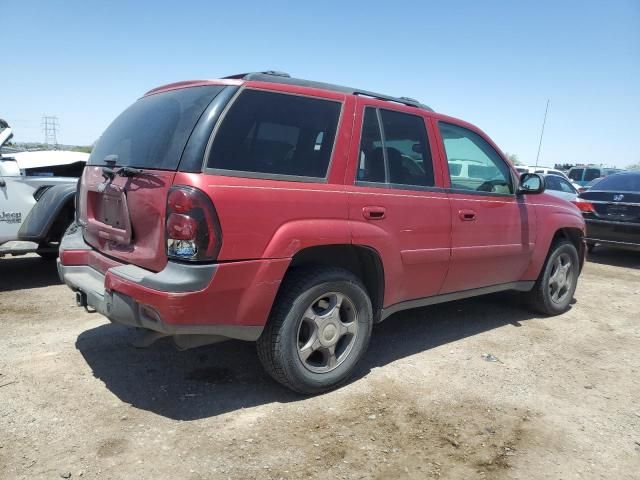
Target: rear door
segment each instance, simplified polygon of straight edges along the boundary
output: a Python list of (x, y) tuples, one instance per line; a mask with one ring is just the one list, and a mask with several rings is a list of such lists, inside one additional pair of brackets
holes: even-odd
[[(225, 87), (217, 85), (206, 85), (162, 91), (141, 98), (116, 118), (96, 143), (82, 177), (78, 212), (86, 241), (100, 251), (126, 263), (132, 263), (158, 272), (166, 265), (165, 244), (165, 215), (167, 196), (188, 141), (199, 119)], [(202, 156), (198, 168), (202, 169)]]
[(388, 102), (358, 98), (354, 130), (350, 155), (347, 184), (351, 185), (349, 195), (349, 217), (352, 224), (352, 243), (371, 246), (383, 257), (386, 281), (384, 304), (386, 306), (408, 300), (435, 295), (440, 291), (449, 264), (451, 221), (449, 200), (442, 186), (441, 168), (435, 164), (432, 149), (435, 138), (422, 111), (409, 107), (390, 108)]
[(450, 267), (441, 293), (447, 293), (503, 284), (519, 280), (529, 264), (536, 236), (535, 210), (525, 196), (515, 197), (515, 177), (507, 163), (490, 143), (481, 134), (470, 127), (448, 122), (433, 122), (438, 129), (442, 158), (449, 162), (465, 162), (468, 166), (466, 174), (457, 176), (450, 175), (450, 191), (452, 234), (452, 250)]

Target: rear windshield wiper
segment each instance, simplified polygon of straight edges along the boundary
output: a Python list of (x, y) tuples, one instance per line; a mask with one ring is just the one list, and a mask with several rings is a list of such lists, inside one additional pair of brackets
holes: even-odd
[(143, 174), (143, 170), (126, 166), (118, 168), (108, 167), (102, 167), (102, 175), (105, 179), (112, 180), (117, 175), (123, 177), (132, 177)]
[(125, 166), (124, 166), (113, 172), (117, 175), (124, 177), (133, 177), (144, 173), (143, 170), (131, 167)]

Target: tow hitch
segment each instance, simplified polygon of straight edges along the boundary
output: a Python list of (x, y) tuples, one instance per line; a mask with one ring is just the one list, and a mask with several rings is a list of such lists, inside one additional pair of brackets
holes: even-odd
[(76, 297), (76, 305), (80, 307), (84, 307), (85, 310), (89, 313), (95, 313), (96, 311), (95, 309), (91, 308), (88, 306), (86, 293), (82, 292), (81, 290), (77, 290), (75, 293)]
[(76, 305), (80, 307), (87, 307), (87, 298), (85, 293), (79, 290), (75, 292), (76, 298)]

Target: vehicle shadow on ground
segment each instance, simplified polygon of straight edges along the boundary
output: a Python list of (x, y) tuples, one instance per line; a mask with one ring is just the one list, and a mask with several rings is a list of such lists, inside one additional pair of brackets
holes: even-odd
[(587, 261), (593, 263), (636, 269), (640, 269), (640, 250), (616, 248), (612, 248), (603, 246), (596, 246), (593, 252), (588, 254)]
[(0, 258), (0, 292), (5, 292), (26, 289), (44, 287), (57, 284), (62, 284), (57, 274), (56, 260), (46, 260), (36, 255), (30, 255), (22, 257), (6, 257)]
[[(124, 402), (169, 418), (181, 420), (193, 420), (213, 416), (240, 409), (274, 402), (281, 403), (303, 400), (302, 396), (293, 393), (271, 380), (260, 366), (253, 342), (232, 341), (185, 351), (177, 351), (170, 339), (163, 339), (146, 349), (136, 349), (129, 344), (140, 332), (120, 326), (107, 324), (84, 332), (79, 336), (76, 345), (97, 378), (103, 381), (108, 389)], [(515, 294), (502, 293), (489, 296), (423, 308), (396, 314), (375, 328), (369, 350), (361, 362), (352, 382), (366, 376), (372, 368), (384, 366), (396, 360), (470, 336), (508, 325), (516, 326), (535, 316), (521, 306)]]

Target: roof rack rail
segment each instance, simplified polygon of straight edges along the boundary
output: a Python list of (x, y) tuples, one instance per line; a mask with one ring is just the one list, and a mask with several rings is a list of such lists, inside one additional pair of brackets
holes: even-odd
[(272, 71), (245, 73), (228, 76), (222, 78), (229, 79), (237, 79), (279, 83), (301, 86), (334, 91), (354, 95), (358, 95), (397, 103), (422, 109), (429, 111), (433, 111), (431, 108), (414, 99), (407, 97), (395, 97), (358, 89), (332, 84), (295, 78), (292, 78), (288, 73), (270, 70)]
[(416, 100), (409, 97), (397, 97), (375, 93), (373, 92), (362, 90), (354, 90), (352, 93), (355, 95), (364, 96), (387, 101), (403, 104), (408, 106), (412, 106), (430, 111), (434, 111), (431, 108), (423, 104)]
[(222, 77), (224, 79), (245, 79), (250, 76), (257, 74), (264, 75), (268, 75), (287, 78), (291, 78), (290, 74), (281, 71), (271, 70), (260, 72), (250, 72), (238, 74)]

